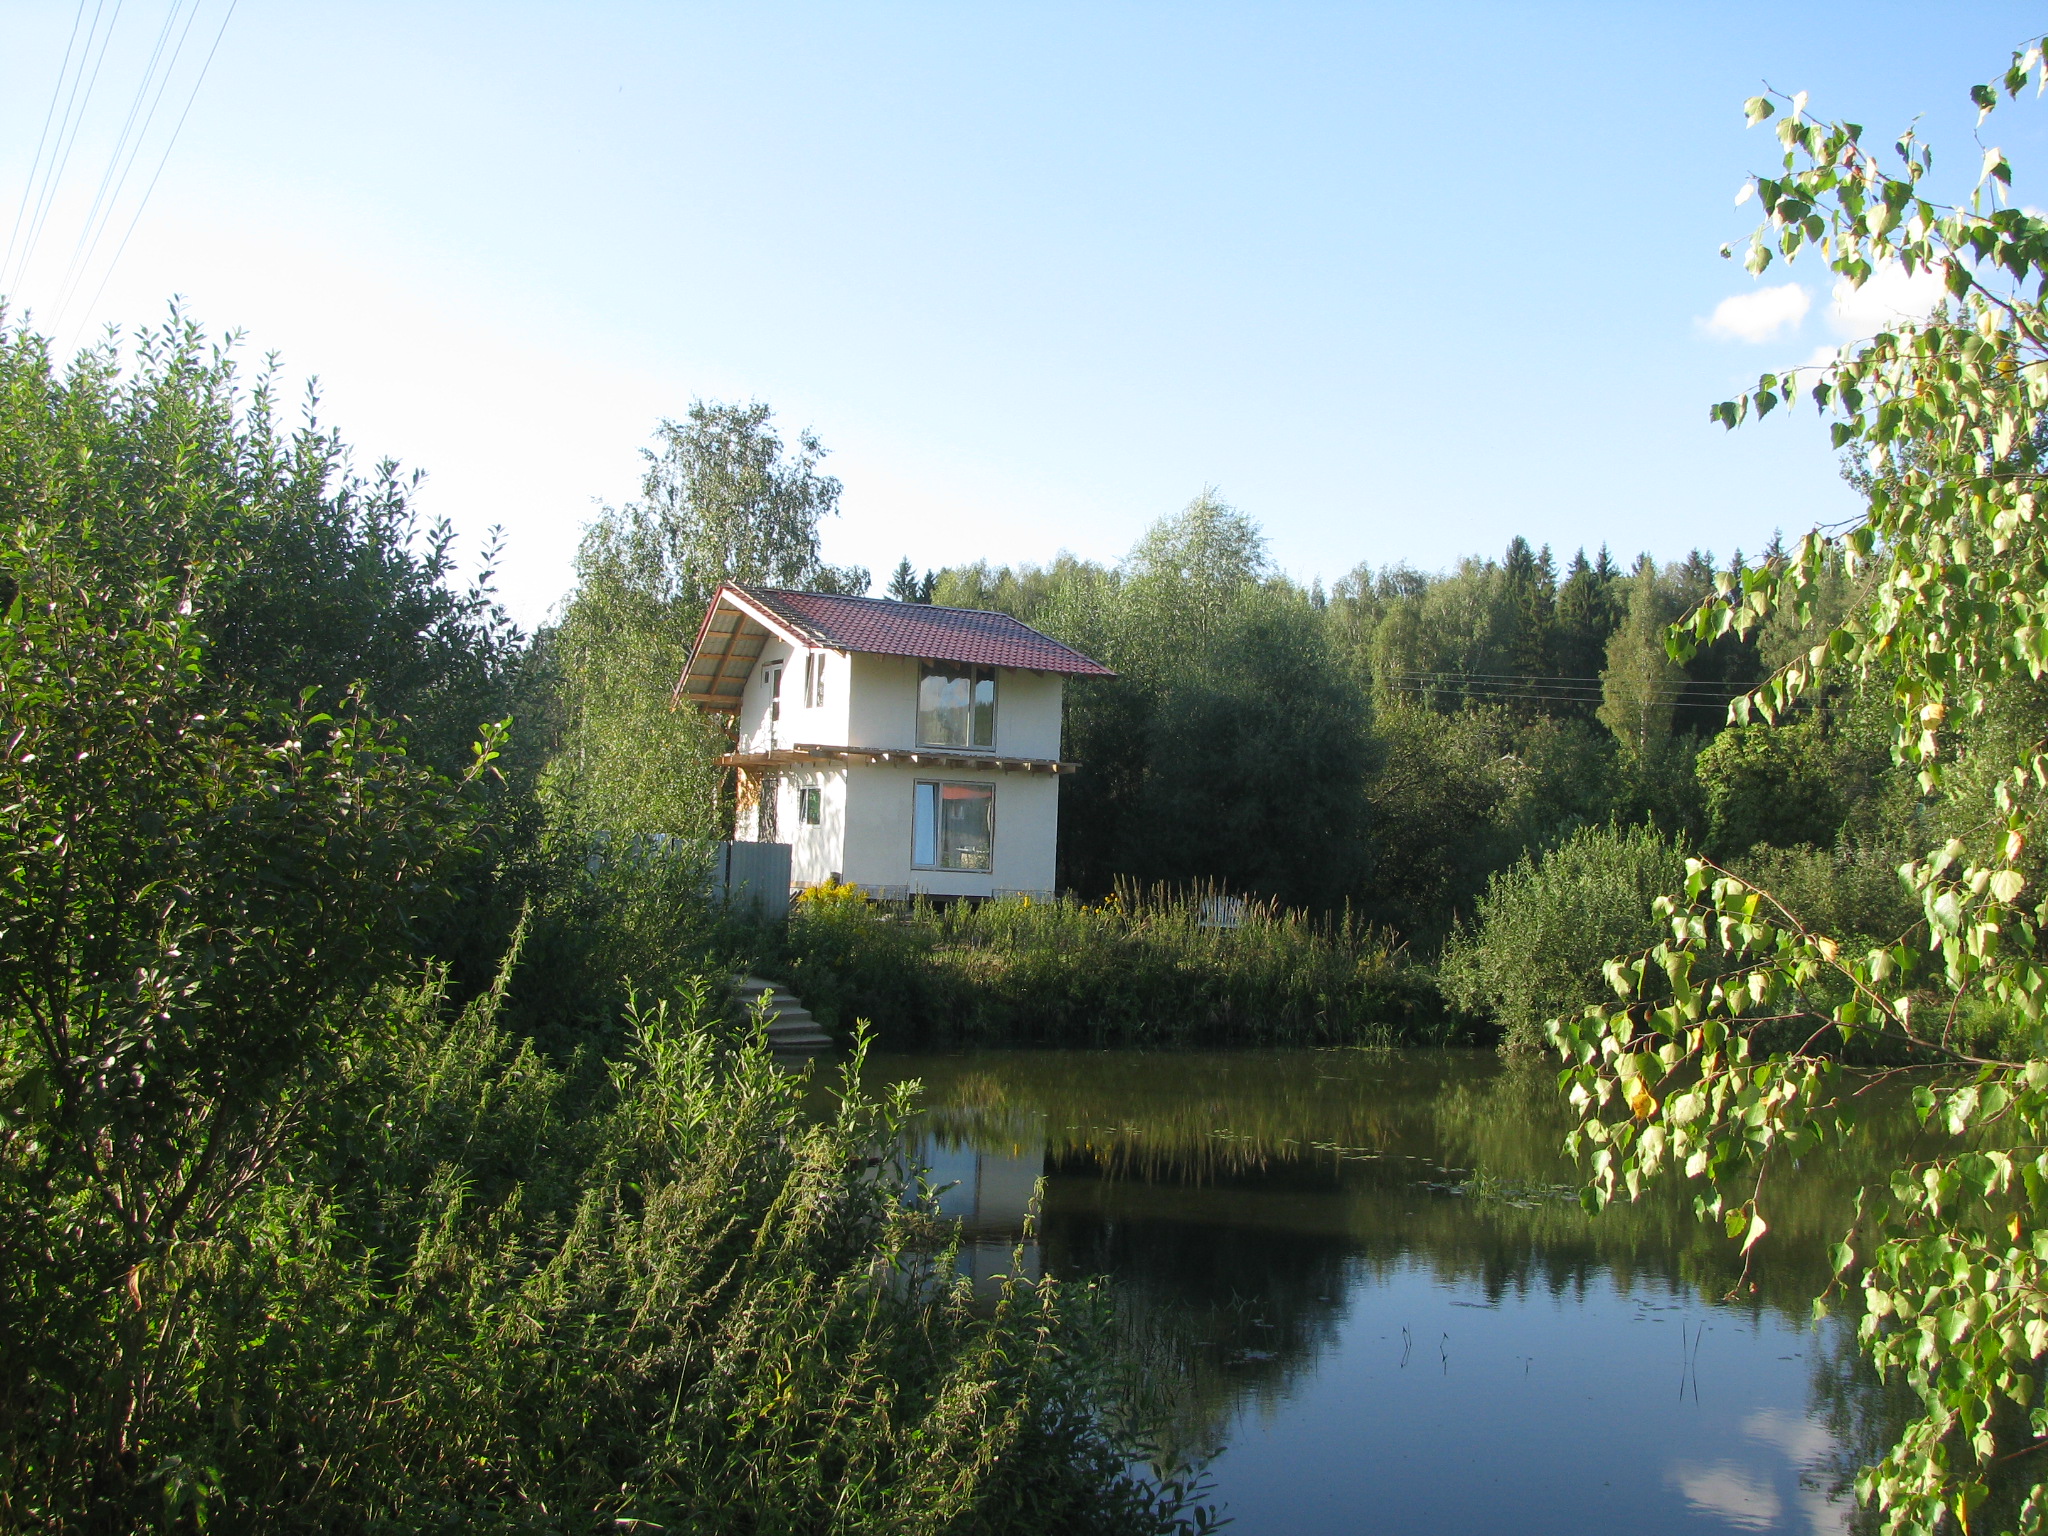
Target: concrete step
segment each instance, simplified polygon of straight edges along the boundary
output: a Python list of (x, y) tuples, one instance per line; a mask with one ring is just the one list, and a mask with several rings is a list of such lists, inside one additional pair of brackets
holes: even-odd
[(832, 1041), (796, 996), (771, 983), (750, 977), (735, 979), (733, 991), (736, 1001), (751, 1013), (765, 996), (770, 1012), (767, 1030), (769, 1043), (775, 1051), (812, 1053), (831, 1047)]

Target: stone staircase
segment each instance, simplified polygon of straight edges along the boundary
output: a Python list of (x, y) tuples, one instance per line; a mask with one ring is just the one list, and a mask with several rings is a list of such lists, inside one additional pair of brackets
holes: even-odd
[(771, 983), (751, 977), (740, 977), (732, 984), (735, 999), (750, 1015), (761, 997), (768, 996), (771, 1016), (767, 1031), (771, 1048), (778, 1053), (809, 1054), (830, 1049), (833, 1042), (795, 996)]

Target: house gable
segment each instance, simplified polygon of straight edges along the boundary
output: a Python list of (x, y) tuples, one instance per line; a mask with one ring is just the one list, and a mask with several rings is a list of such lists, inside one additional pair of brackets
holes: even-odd
[(1008, 615), (992, 611), (945, 608), (879, 599), (746, 587), (727, 582), (714, 596), (675, 691), (675, 699), (713, 712), (738, 713), (748, 680), (772, 635), (797, 649), (824, 648), (846, 655), (859, 654), (966, 663), (1069, 676), (1114, 677), (1112, 670)]

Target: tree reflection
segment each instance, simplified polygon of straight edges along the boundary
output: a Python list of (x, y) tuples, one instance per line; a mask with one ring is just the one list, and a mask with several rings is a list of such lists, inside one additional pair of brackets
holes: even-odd
[[(1462, 1052), (1297, 1051), (1163, 1054), (1059, 1052), (881, 1058), (877, 1070), (924, 1081), (923, 1156), (954, 1183), (953, 1204), (980, 1250), (1004, 1253), (1023, 1236), (1033, 1176), (1044, 1176), (1042, 1204), (1026, 1262), (1060, 1277), (1113, 1276), (1117, 1315), (1112, 1348), (1167, 1452), (1189, 1459), (1217, 1449), (1234, 1414), (1276, 1404), (1331, 1347), (1355, 1297), (1401, 1270), (1420, 1266), (1445, 1286), (1465, 1285), (1490, 1302), (1540, 1295), (1579, 1300), (1600, 1285), (1659, 1304), (1692, 1297), (1752, 1318), (1768, 1311), (1799, 1326), (1828, 1279), (1827, 1245), (1841, 1237), (1857, 1188), (1892, 1168), (1915, 1136), (1903, 1113), (1821, 1165), (1774, 1174), (1775, 1233), (1746, 1274), (1733, 1244), (1696, 1217), (1682, 1180), (1592, 1218), (1577, 1205), (1575, 1172), (1561, 1152), (1567, 1122), (1550, 1074)], [(1837, 1449), (1816, 1473), (1815, 1494), (1836, 1493), (1891, 1432), (1898, 1414), (1843, 1328), (1828, 1328), (1808, 1348), (1813, 1416)]]

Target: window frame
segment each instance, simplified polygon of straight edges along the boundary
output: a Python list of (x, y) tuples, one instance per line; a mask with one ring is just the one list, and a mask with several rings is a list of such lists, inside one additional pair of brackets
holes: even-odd
[[(944, 780), (919, 778), (912, 782), (911, 869), (939, 873), (993, 876), (996, 835), (995, 803), (997, 785), (991, 781)], [(987, 809), (987, 860), (980, 868), (942, 862), (946, 853), (943, 808), (945, 788), (968, 789), (983, 792)], [(931, 847), (934, 862), (924, 863), (919, 861), (921, 803), (925, 789), (932, 789), (933, 824), (931, 828)]]
[(798, 785), (797, 790), (797, 823), (801, 826), (816, 827), (822, 825), (822, 787), (817, 785)]
[(777, 660), (764, 665), (761, 673), (763, 685), (768, 691), (767, 719), (772, 723), (780, 722), (781, 689), (785, 660)]
[(804, 686), (804, 707), (815, 709), (823, 706), (826, 653), (819, 651), (809, 651), (806, 655), (806, 662)]
[[(920, 748), (994, 754), (997, 749), (999, 702), (998, 668), (993, 666), (921, 659), (914, 696), (913, 742)], [(967, 742), (961, 743), (930, 739), (925, 734), (926, 710), (923, 703), (925, 684), (934, 675), (954, 679), (965, 677), (968, 683), (967, 724)], [(987, 718), (988, 730), (986, 742), (976, 740), (983, 708), (979, 700), (980, 687), (985, 681), (988, 686)]]

